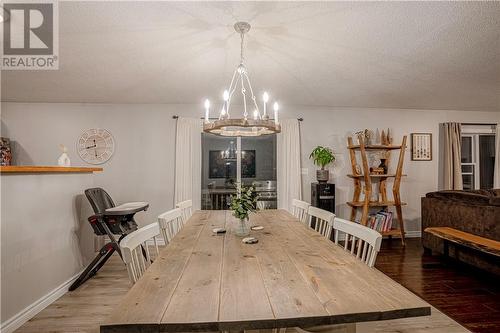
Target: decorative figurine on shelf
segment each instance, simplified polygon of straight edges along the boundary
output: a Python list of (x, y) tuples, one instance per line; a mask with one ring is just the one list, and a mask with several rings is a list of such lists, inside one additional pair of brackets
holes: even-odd
[(12, 154), (11, 150), (10, 139), (8, 138), (1, 137), (0, 140), (0, 165), (3, 166), (10, 166), (12, 162)]
[(382, 158), (380, 159), (380, 163), (378, 167), (378, 168), (382, 169), (383, 173), (383, 174), (387, 174), (388, 170), (387, 164), (387, 160), (386, 158)]
[(316, 178), (319, 183), (327, 183), (329, 179), (329, 170), (324, 168), (328, 165), (335, 161), (335, 157), (331, 149), (327, 147), (318, 146), (310, 153), (309, 159), (312, 159), (314, 164), (322, 168), (316, 171)]
[(377, 128), (374, 135), (374, 144), (379, 145), (381, 144), (381, 135), (379, 129)]
[(361, 168), (359, 164), (356, 164), (354, 167), (354, 175), (362, 175), (362, 171)]
[(382, 130), (381, 135), (381, 143), (382, 145), (386, 145), (388, 144), (387, 141), (387, 136), (384, 130)]
[(67, 147), (61, 144), (59, 146), (62, 152), (62, 153), (58, 159), (58, 166), (65, 167), (69, 167), (71, 166), (71, 162), (69, 157), (67, 153)]
[(364, 129), (364, 130), (356, 132), (355, 135), (357, 136), (359, 144), (363, 143), (365, 145), (371, 145), (372, 143), (373, 133), (372, 131), (368, 129)]
[(249, 216), (249, 212), (255, 212), (258, 210), (257, 205), (257, 195), (253, 186), (247, 187), (238, 184), (236, 188), (237, 192), (236, 196), (231, 195), (230, 202), (230, 208), (233, 212), (233, 216), (239, 219), (238, 225), (236, 228), (235, 234), (240, 237), (248, 236), (250, 232), (250, 228), (248, 224)]

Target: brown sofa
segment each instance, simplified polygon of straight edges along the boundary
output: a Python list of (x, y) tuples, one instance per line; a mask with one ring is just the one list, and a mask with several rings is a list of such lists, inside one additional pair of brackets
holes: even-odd
[[(461, 191), (440, 191), (428, 193), (422, 200), (422, 231), (429, 227), (435, 227), (440, 226), (453, 228), (483, 237), (495, 240), (500, 241), (500, 189), (495, 189), (491, 190)], [(475, 250), (467, 248), (451, 246), (449, 256), (477, 267), (500, 275), (500, 261), (497, 256), (487, 255)], [(428, 251), (439, 253), (443, 253), (443, 244), (441, 239), (428, 233), (422, 232), (422, 241), (424, 248)]]

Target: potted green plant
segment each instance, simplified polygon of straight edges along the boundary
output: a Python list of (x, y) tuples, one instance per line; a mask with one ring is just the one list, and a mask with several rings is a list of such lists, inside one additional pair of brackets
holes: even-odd
[(330, 148), (321, 146), (316, 146), (318, 147), (314, 148), (309, 157), (309, 158), (313, 160), (313, 163), (322, 168), (316, 171), (317, 182), (324, 183), (328, 182), (329, 176), (329, 170), (324, 168), (335, 160), (335, 156)]
[(237, 192), (236, 196), (231, 196), (230, 204), (230, 208), (233, 212), (233, 216), (239, 219), (239, 223), (237, 227), (235, 232), (237, 236), (244, 237), (249, 235), (250, 231), (250, 227), (248, 224), (249, 217), (249, 213), (257, 211), (257, 195), (253, 186), (246, 187), (237, 185), (236, 188)]

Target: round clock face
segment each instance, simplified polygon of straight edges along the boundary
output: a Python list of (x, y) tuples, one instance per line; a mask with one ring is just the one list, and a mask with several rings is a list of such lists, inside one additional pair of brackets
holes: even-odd
[(114, 152), (115, 144), (113, 137), (110, 132), (104, 129), (100, 129), (90, 129), (83, 132), (78, 141), (77, 148), (79, 155), (85, 162), (92, 164), (100, 164), (104, 163), (110, 159)]

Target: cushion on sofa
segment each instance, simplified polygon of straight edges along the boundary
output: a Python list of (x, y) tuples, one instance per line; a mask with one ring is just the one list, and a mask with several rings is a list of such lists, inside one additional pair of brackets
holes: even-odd
[(426, 194), (426, 197), (431, 198), (438, 198), (455, 202), (459, 202), (464, 204), (479, 205), (490, 205), (491, 194), (485, 190), (471, 191), (445, 190), (444, 190), (443, 191), (431, 192)]

